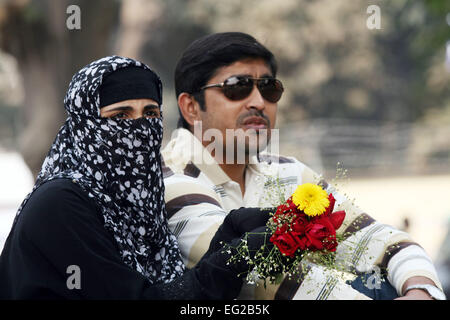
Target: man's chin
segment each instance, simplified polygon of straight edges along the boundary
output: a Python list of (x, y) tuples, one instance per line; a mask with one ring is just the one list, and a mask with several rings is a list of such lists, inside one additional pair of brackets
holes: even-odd
[(237, 129), (227, 129), (226, 133), (227, 135), (226, 140), (226, 151), (224, 148), (224, 152), (226, 156), (226, 163), (233, 164), (247, 164), (251, 158), (265, 149), (270, 141), (271, 131), (266, 129), (257, 130), (254, 128), (244, 128), (242, 127)]
[(243, 124), (242, 129), (247, 132), (251, 132), (252, 131), (257, 133), (258, 134), (262, 131), (267, 131), (269, 130), (265, 124), (252, 124), (250, 125), (244, 125)]
[(251, 144), (247, 143), (243, 145), (237, 145), (235, 149), (235, 151), (236, 159), (240, 160), (245, 159), (246, 163), (251, 158), (255, 156), (267, 148), (267, 141), (262, 142), (264, 143), (258, 143), (254, 144), (254, 143)]

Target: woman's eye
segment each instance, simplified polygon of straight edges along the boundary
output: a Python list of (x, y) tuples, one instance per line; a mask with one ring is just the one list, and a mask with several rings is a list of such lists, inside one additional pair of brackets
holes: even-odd
[(149, 111), (145, 112), (145, 117), (155, 118), (159, 117), (159, 116), (158, 112), (154, 111)]
[(119, 113), (118, 113), (112, 116), (112, 118), (117, 119), (125, 119), (127, 118), (127, 114), (122, 112), (121, 112)]

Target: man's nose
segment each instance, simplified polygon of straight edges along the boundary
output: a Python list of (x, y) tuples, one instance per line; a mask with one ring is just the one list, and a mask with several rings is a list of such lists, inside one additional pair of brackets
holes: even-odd
[(265, 101), (256, 85), (254, 85), (253, 89), (249, 97), (248, 98), (246, 106), (248, 108), (246, 109), (255, 108), (259, 110), (264, 110), (265, 108)]

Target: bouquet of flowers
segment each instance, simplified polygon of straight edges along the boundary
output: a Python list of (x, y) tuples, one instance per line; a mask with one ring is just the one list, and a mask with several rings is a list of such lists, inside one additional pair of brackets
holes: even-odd
[(250, 256), (245, 238), (236, 249), (237, 254), (231, 257), (229, 264), (245, 259), (253, 270), (247, 275), (247, 281), (253, 282), (255, 277), (263, 279), (265, 285), (267, 280), (272, 283), (276, 283), (281, 279), (283, 274), (289, 277), (296, 275), (302, 270), (299, 266), (302, 260), (306, 258), (310, 261), (335, 269), (339, 269), (335, 265), (335, 252), (339, 242), (336, 231), (341, 225), (345, 217), (345, 211), (333, 212), (335, 201), (332, 193), (328, 194), (320, 185), (307, 183), (297, 187), (294, 193), (282, 204), (278, 206), (266, 224), (270, 233), (270, 241), (274, 244), (269, 251), (266, 243), (254, 254)]

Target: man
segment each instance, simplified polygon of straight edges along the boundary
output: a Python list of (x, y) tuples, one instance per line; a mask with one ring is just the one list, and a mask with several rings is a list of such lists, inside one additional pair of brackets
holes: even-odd
[[(277, 65), (273, 54), (250, 35), (233, 32), (210, 35), (196, 40), (186, 49), (177, 65), (175, 73), (175, 85), (180, 115), (178, 128), (162, 153), (165, 163), (166, 201), (170, 227), (178, 238), (187, 267), (193, 266), (207, 249), (208, 244), (221, 222), (230, 210), (242, 207), (266, 207), (273, 206), (274, 185), (282, 191), (284, 199), (291, 195), (297, 185), (309, 182), (322, 185), (337, 198), (335, 210), (346, 210), (346, 217), (338, 233), (351, 235), (338, 247), (337, 258), (345, 262), (352, 273), (370, 275), (375, 269), (377, 278), (381, 278), (377, 271), (385, 271), (388, 282), (383, 291), (371, 290), (352, 274), (347, 274), (349, 282), (336, 280), (334, 275), (320, 266), (310, 263), (306, 279), (285, 279), (278, 285), (271, 285), (266, 289), (261, 286), (247, 286), (241, 293), (241, 298), (288, 299), (366, 299), (366, 295), (376, 299), (400, 297), (399, 299), (443, 299), (442, 290), (432, 262), (421, 247), (410, 239), (408, 234), (377, 222), (336, 191), (307, 166), (293, 158), (260, 153), (270, 139), (276, 122), (277, 104), (283, 92), (283, 85), (276, 79)], [(372, 282), (376, 290), (378, 282)]]

